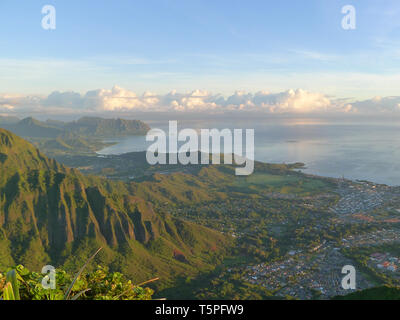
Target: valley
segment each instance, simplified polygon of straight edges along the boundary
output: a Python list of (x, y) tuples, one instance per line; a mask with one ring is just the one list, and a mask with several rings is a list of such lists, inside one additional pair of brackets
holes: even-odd
[[(158, 276), (162, 280), (155, 285), (156, 297), (207, 299), (328, 299), (351, 292), (341, 289), (341, 268), (348, 264), (357, 266), (357, 289), (367, 289), (384, 284), (400, 285), (396, 266), (389, 272), (370, 263), (370, 254), (378, 252), (391, 258), (387, 251), (400, 240), (400, 188), (360, 181), (320, 177), (301, 173), (304, 164), (269, 164), (256, 162), (254, 175), (246, 177), (236, 177), (232, 165), (201, 165), (197, 166), (167, 165), (148, 166), (144, 152), (104, 156), (83, 153), (72, 147), (72, 153), (54, 155), (58, 162), (49, 159), (21, 139), (4, 131), (2, 135), (1, 162), (0, 169), (7, 172), (1, 180), (3, 198), (0, 208), (0, 229), (2, 234), (0, 255), (3, 267), (17, 262), (35, 268), (50, 260), (73, 270), (96, 245), (106, 246), (98, 262), (137, 280)], [(17, 169), (19, 162), (27, 171)], [(45, 147), (42, 152), (52, 155)]]
[[(357, 260), (346, 253), (350, 248), (355, 249), (397, 243), (400, 238), (399, 201), (400, 189), (370, 182), (326, 178), (302, 174), (296, 171), (302, 168), (302, 164), (286, 165), (273, 165), (257, 163), (255, 173), (248, 177), (233, 177), (228, 166), (205, 166), (201, 169), (194, 167), (164, 166), (152, 167), (145, 165), (145, 153), (133, 153), (123, 155), (102, 157), (94, 160), (91, 169), (94, 174), (104, 173), (103, 167), (123, 168), (113, 172), (111, 177), (131, 182), (144, 197), (154, 202), (155, 207), (163, 210), (174, 216), (220, 231), (234, 239), (236, 246), (233, 252), (233, 259), (228, 259), (208, 277), (207, 287), (212, 288), (212, 282), (226, 278), (227, 283), (240, 280), (234, 290), (252, 285), (260, 289), (263, 297), (309, 299), (327, 299), (350, 293), (341, 287), (342, 267), (346, 265), (359, 265)], [(357, 280), (357, 289), (367, 289), (387, 282), (399, 284), (395, 271), (384, 280), (371, 277), (370, 272), (360, 267)], [(193, 297), (211, 297), (212, 293), (198, 283), (196, 279), (192, 279), (192, 288), (196, 293)], [(190, 286), (186, 280), (179, 288)], [(246, 295), (250, 289), (246, 289), (240, 298)], [(214, 293), (221, 289), (215, 288)], [(184, 298), (179, 295), (174, 298)]]

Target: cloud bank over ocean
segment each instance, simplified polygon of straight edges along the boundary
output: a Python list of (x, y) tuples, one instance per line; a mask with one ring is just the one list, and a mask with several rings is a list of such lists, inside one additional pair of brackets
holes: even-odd
[(361, 101), (352, 101), (348, 99), (336, 99), (321, 93), (298, 89), (275, 93), (267, 91), (261, 91), (254, 93), (237, 91), (228, 97), (200, 90), (183, 93), (172, 91), (166, 94), (157, 94), (146, 92), (140, 95), (134, 92), (115, 85), (112, 89), (101, 89), (89, 91), (84, 94), (73, 92), (53, 92), (47, 96), (33, 95), (18, 95), (4, 94), (0, 95), (0, 113), (50, 112), (72, 113), (119, 112), (200, 112), (219, 113), (227, 111), (232, 112), (257, 112), (271, 114), (331, 114), (356, 113), (363, 114), (386, 113), (400, 113), (400, 96), (386, 97), (376, 97)]

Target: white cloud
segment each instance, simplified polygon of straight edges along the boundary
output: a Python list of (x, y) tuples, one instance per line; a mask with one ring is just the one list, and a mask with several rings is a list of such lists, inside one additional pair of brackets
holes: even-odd
[(3, 110), (16, 111), (24, 109), (34, 109), (38, 107), (43, 101), (43, 97), (39, 96), (22, 95), (10, 94), (0, 94), (0, 108)]
[(344, 113), (387, 113), (400, 112), (400, 97), (375, 97), (367, 100), (350, 102), (346, 99), (334, 99), (322, 93), (309, 91), (302, 89), (290, 90), (274, 93), (265, 90), (254, 93), (242, 91), (238, 91), (226, 97), (203, 90), (196, 90), (184, 93), (173, 91), (166, 94), (157, 94), (147, 91), (141, 95), (115, 85), (112, 89), (101, 89), (89, 91), (84, 94), (73, 92), (62, 92), (56, 91), (47, 96), (0, 95), (0, 110), (7, 110), (15, 113), (22, 112), (26, 113), (30, 111), (35, 112), (82, 113), (127, 112), (131, 111), (146, 112), (161, 112), (165, 111), (178, 112), (220, 112), (229, 111), (246, 112), (244, 111), (280, 114), (301, 114)]
[(96, 90), (87, 92), (83, 98), (84, 102), (84, 106), (90, 109), (99, 109), (103, 111), (119, 111), (137, 109), (145, 107), (144, 101), (138, 97), (136, 93), (130, 91), (117, 86), (114, 86), (111, 90), (103, 89)]
[(5, 111), (9, 110), (13, 110), (15, 107), (9, 104), (0, 104), (0, 110), (4, 110), (2, 111), (7, 110)]
[(291, 89), (285, 92), (274, 94), (262, 92), (258, 92), (253, 98), (252, 101), (255, 105), (274, 113), (303, 113), (327, 111), (333, 107), (331, 100), (323, 94), (319, 93), (312, 93), (302, 89), (294, 90)]
[(44, 106), (54, 107), (71, 108), (75, 108), (79, 107), (79, 108), (83, 106), (84, 100), (79, 93), (73, 92), (62, 92), (56, 91), (52, 93), (40, 103)]
[(361, 101), (357, 101), (348, 105), (352, 106), (351, 107), (356, 109), (360, 113), (391, 113), (400, 111), (400, 96), (383, 97), (377, 96), (367, 100)]

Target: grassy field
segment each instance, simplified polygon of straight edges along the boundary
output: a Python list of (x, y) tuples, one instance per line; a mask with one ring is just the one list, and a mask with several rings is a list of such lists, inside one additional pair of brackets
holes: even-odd
[(232, 186), (241, 190), (249, 189), (270, 192), (278, 192), (284, 194), (293, 194), (308, 195), (322, 192), (329, 189), (329, 184), (323, 180), (310, 178), (295, 174), (277, 175), (265, 173), (255, 173), (247, 177), (237, 177)]

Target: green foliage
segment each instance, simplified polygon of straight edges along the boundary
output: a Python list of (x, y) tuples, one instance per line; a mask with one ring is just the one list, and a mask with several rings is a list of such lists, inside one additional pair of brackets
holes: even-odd
[(256, 172), (248, 177), (237, 177), (233, 185), (238, 191), (247, 192), (251, 191), (260, 194), (271, 192), (278, 192), (284, 194), (294, 194), (303, 196), (307, 195), (320, 193), (329, 190), (330, 185), (325, 181), (313, 178), (307, 178), (295, 172), (288, 172), (285, 174), (278, 173), (280, 174), (261, 173)]
[(5, 290), (9, 290), (11, 288), (13, 292), (12, 296), (14, 299), (15, 300), (20, 300), (19, 289), (19, 283), (17, 279), (17, 274), (16, 270), (12, 269), (13, 270), (8, 271), (6, 275), (6, 283), (7, 289)]
[(261, 286), (252, 284), (243, 280), (241, 273), (223, 273), (209, 282), (209, 287), (199, 290), (196, 295), (196, 299), (207, 300), (213, 300), (217, 299), (230, 300), (261, 300), (276, 299), (270, 291)]
[[(106, 268), (98, 266), (95, 270), (86, 274), (79, 276), (71, 288), (71, 300), (152, 300), (153, 290), (149, 288), (145, 288), (135, 285), (123, 275), (117, 272), (112, 273)], [(21, 265), (11, 270), (14, 277), (13, 282), (8, 281), (8, 272), (6, 277), (0, 273), (0, 295), (5, 300), (45, 300), (63, 300), (67, 289), (71, 284), (74, 276), (61, 269), (56, 269), (56, 289), (44, 289), (42, 285), (43, 274), (31, 271)]]
[(400, 287), (396, 287), (390, 286), (384, 285), (386, 286), (381, 286), (367, 289), (359, 291), (343, 296), (338, 296), (333, 298), (333, 300), (400, 300)]
[(3, 300), (16, 300), (16, 298), (14, 294), (14, 290), (11, 283), (9, 282), (7, 282), (3, 289)]
[(263, 286), (252, 284), (244, 280), (241, 273), (239, 272), (223, 270), (215, 270), (207, 274), (203, 274), (195, 278), (190, 277), (182, 278), (177, 282), (176, 287), (167, 289), (162, 292), (158, 293), (161, 296), (165, 295), (173, 299), (220, 300), (261, 300), (280, 299), (272, 295), (274, 294), (268, 290)]

